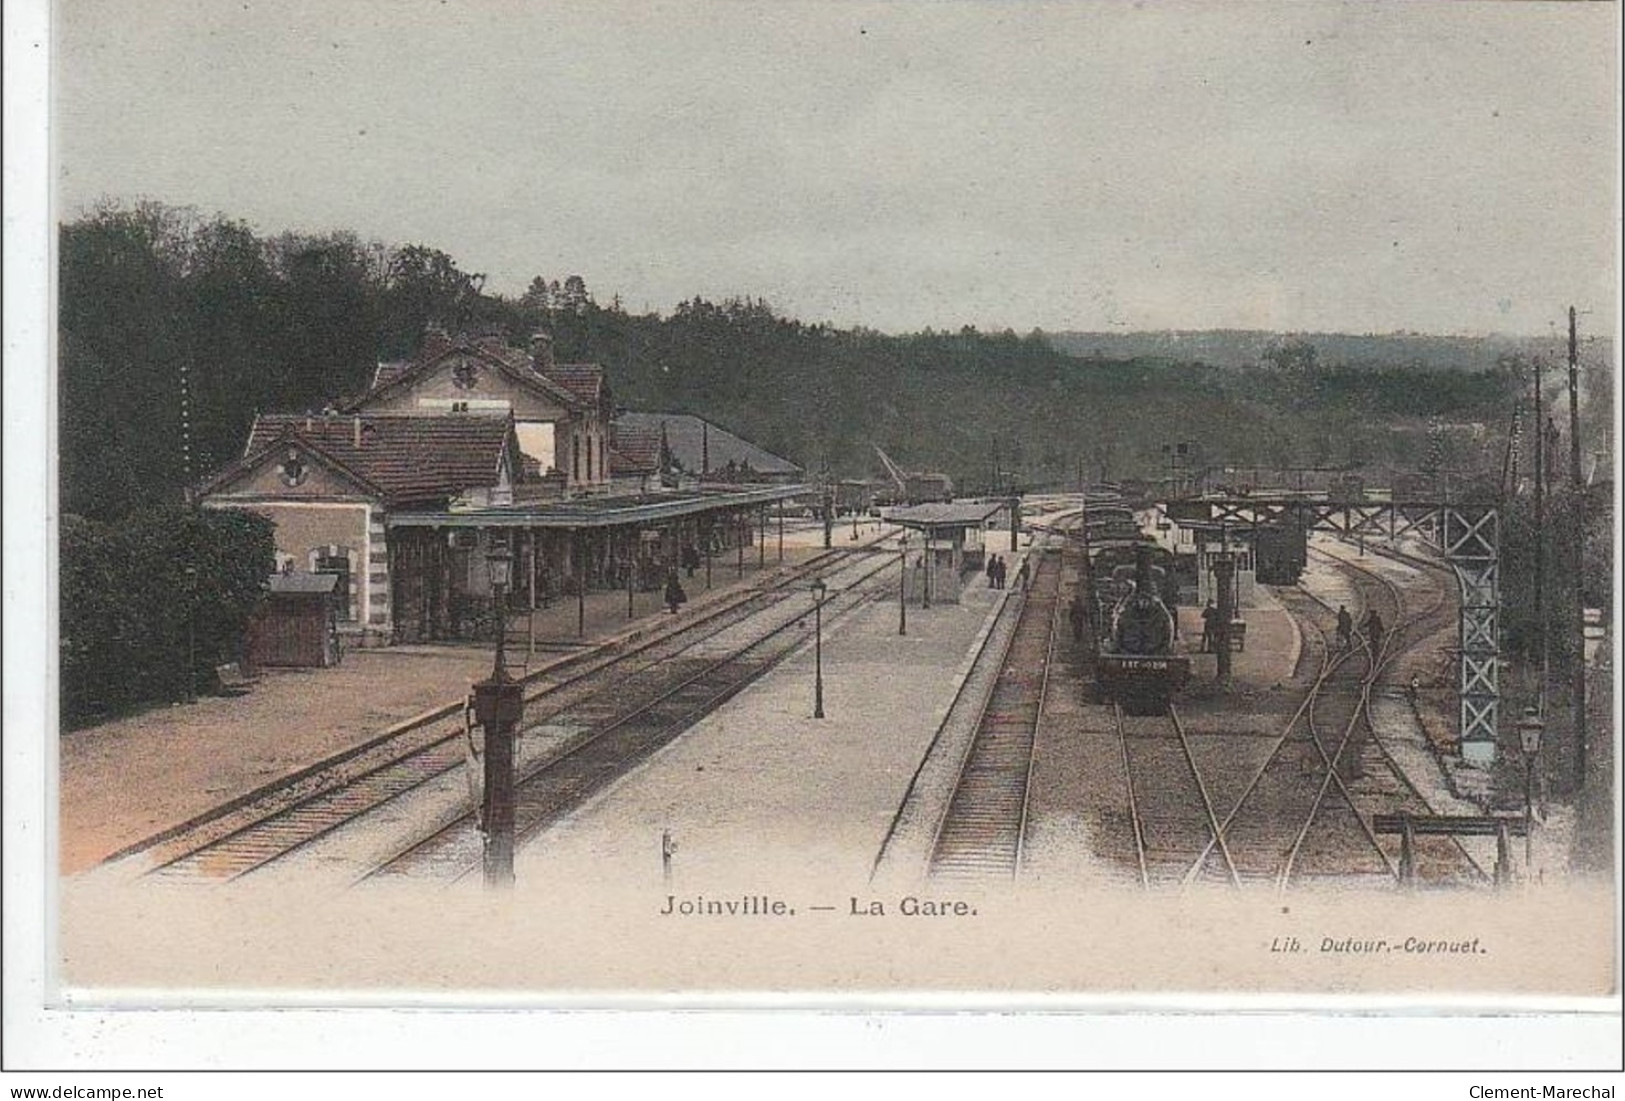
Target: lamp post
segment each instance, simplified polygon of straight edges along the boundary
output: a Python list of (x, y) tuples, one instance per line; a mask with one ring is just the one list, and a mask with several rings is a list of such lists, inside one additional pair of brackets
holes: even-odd
[(923, 531), (924, 541), (923, 571), (922, 584), (922, 608), (930, 609), (931, 583), (931, 529), (928, 525)]
[(827, 587), (820, 577), (812, 583), (812, 590), (815, 600), (815, 699), (814, 718), (822, 720), (825, 716), (823, 702), (823, 688), (821, 654), (821, 611)]
[(1544, 724), (1536, 707), (1526, 707), (1522, 718), (1516, 723), (1523, 757), (1525, 776), (1525, 863), (1526, 875), (1532, 870), (1532, 833), (1533, 827), (1532, 804), (1532, 780), (1535, 761), (1538, 755), (1544, 730)]
[(498, 624), (498, 635), (492, 672), (488, 678), (474, 685), (475, 715), (485, 733), (483, 818), (484, 832), (484, 880), (488, 887), (507, 888), (513, 885), (514, 825), (514, 732), (522, 712), (521, 684), (509, 677), (505, 667), (505, 594), (511, 579), (512, 554), (505, 542), (493, 541), (486, 558)]
[(899, 596), (899, 636), (906, 636), (906, 597), (908, 570), (907, 560), (908, 538), (906, 533), (900, 538), (900, 573)]

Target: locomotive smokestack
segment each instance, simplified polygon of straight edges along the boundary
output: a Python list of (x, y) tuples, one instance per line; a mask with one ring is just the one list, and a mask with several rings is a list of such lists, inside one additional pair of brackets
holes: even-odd
[(1136, 591), (1143, 594), (1150, 593), (1152, 580), (1151, 571), (1150, 546), (1142, 543), (1135, 546), (1135, 581)]

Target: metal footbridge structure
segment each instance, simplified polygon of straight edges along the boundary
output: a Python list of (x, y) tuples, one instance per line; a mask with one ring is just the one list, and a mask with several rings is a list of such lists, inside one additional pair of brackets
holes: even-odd
[(1494, 506), (1426, 501), (1344, 501), (1272, 496), (1268, 498), (1206, 498), (1210, 521), (1245, 527), (1287, 523), (1349, 539), (1397, 539), (1411, 535), (1437, 551), (1456, 576), (1460, 589), (1458, 682), (1460, 739), (1464, 758), (1486, 763), (1494, 756), (1498, 723), (1499, 515)]

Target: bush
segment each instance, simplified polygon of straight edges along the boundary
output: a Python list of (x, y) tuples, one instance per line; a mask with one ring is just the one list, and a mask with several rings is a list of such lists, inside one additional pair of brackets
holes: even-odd
[(80, 723), (142, 703), (176, 700), (213, 685), (215, 665), (239, 659), (245, 624), (263, 597), (265, 580), (274, 568), (273, 524), (262, 516), (238, 511), (167, 508), (137, 512), (117, 527), (72, 516), (64, 517), (60, 545), (62, 715), (68, 724)]

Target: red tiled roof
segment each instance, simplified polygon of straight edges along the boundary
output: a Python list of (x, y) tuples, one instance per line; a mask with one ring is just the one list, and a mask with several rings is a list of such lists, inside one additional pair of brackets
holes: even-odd
[[(306, 416), (294, 414), (273, 414), (257, 417), (244, 456), (251, 457), (288, 436), (302, 440), (383, 490), (390, 503), (447, 498), (470, 489), (496, 485), (501, 457), (512, 441), (512, 424), (508, 418), (462, 414), (442, 416)], [(360, 424), (360, 447), (356, 446), (357, 420)]]
[(612, 421), (611, 430), (611, 474), (641, 474), (658, 472), (660, 464), (660, 437), (659, 432), (640, 427), (624, 426)]
[(582, 402), (595, 407), (600, 401), (604, 380), (604, 369), (596, 364), (556, 364), (538, 371), (543, 377), (561, 386)]

